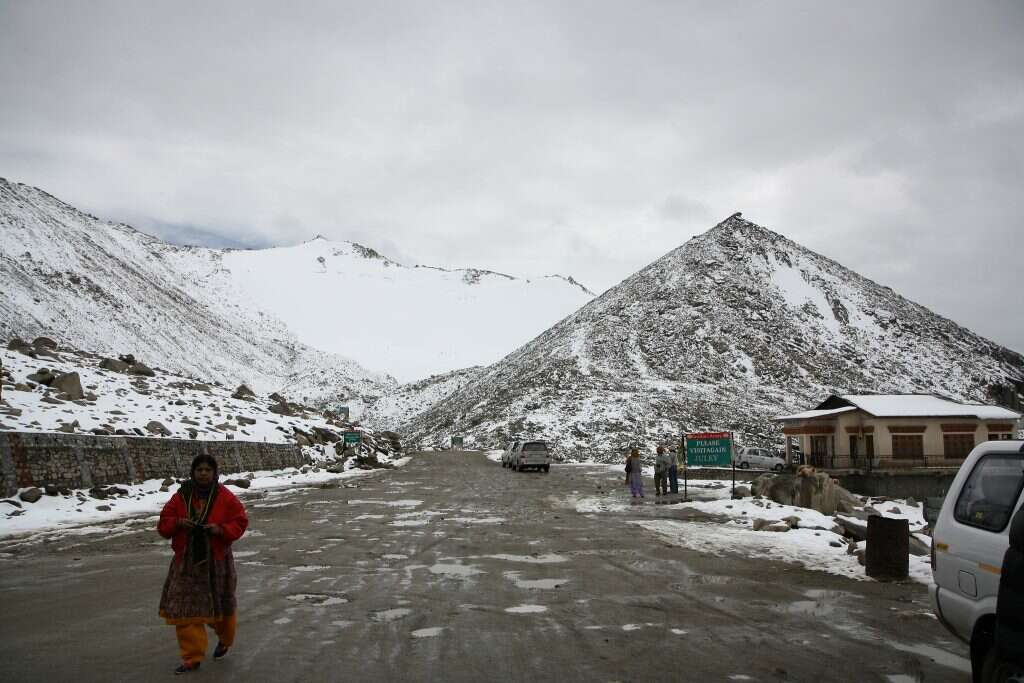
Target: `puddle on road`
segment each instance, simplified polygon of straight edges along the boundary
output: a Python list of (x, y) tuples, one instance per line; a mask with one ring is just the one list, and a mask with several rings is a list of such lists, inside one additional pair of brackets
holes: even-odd
[(507, 608), (503, 611), (507, 613), (516, 614), (529, 614), (546, 612), (548, 608), (542, 605), (524, 604), (513, 607)]
[(487, 555), (482, 557), (490, 559), (494, 559), (512, 562), (531, 563), (537, 564), (558, 563), (568, 562), (569, 558), (561, 555), (548, 553), (543, 555), (519, 555), (503, 554)]
[(571, 580), (567, 578), (539, 579), (529, 580), (531, 579), (522, 579), (519, 572), (505, 572), (504, 577), (509, 580), (513, 581), (518, 588), (527, 589), (537, 589), (546, 590), (555, 589)]
[(965, 658), (926, 644), (917, 644), (909, 645), (896, 642), (887, 643), (893, 648), (900, 651), (919, 655), (925, 657), (942, 666), (956, 670), (967, 674), (971, 674), (971, 666), (969, 661)]
[(441, 634), (445, 629), (445, 627), (430, 627), (428, 628), (419, 629), (411, 632), (411, 637), (418, 638), (435, 637)]
[(301, 572), (315, 572), (327, 570), (331, 567), (322, 565), (300, 565), (290, 567), (290, 571)]
[(467, 578), (473, 575), (486, 573), (472, 565), (451, 564), (437, 563), (430, 567), (429, 570), (432, 574), (442, 575), (457, 578)]
[(382, 623), (389, 623), (406, 617), (412, 614), (412, 610), (407, 608), (393, 608), (391, 609), (378, 611), (371, 614), (371, 618), (375, 621)]
[(348, 599), (344, 597), (324, 594), (292, 594), (285, 598), (291, 601), (323, 607), (349, 603)]

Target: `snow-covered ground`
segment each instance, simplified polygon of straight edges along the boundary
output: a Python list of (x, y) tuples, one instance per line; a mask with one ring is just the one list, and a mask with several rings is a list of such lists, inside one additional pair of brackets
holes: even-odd
[[(162, 480), (154, 479), (139, 484), (118, 486), (128, 491), (129, 495), (101, 500), (88, 497), (86, 489), (74, 491), (68, 496), (43, 496), (35, 504), (23, 503), (22, 514), (11, 516), (10, 512), (17, 509), (6, 505), (0, 506), (0, 513), (7, 513), (0, 520), (0, 538), (33, 533), (48, 535), (63, 533), (81, 535), (97, 533), (117, 533), (117, 527), (110, 527), (109, 523), (119, 519), (159, 512), (176, 490), (176, 485), (167, 492), (160, 492)], [(255, 507), (277, 507), (289, 504), (286, 497), (298, 489), (336, 480), (349, 480), (370, 475), (384, 470), (350, 469), (342, 473), (331, 473), (319, 468), (305, 472), (295, 468), (281, 470), (254, 471), (248, 489), (229, 484), (229, 490), (244, 497), (246, 504)], [(137, 524), (150, 524), (156, 519), (152, 515), (143, 518), (126, 520), (122, 526), (127, 529)], [(391, 463), (397, 467), (408, 463), (408, 458), (400, 458)], [(222, 475), (221, 480), (236, 478), (240, 475)]]
[(269, 411), (276, 402), (264, 397), (245, 400), (231, 398), (235, 388), (208, 384), (172, 373), (157, 371), (155, 377), (141, 377), (99, 368), (99, 357), (71, 351), (56, 351), (56, 358), (34, 359), (14, 351), (3, 349), (0, 354), (4, 367), (18, 384), (29, 384), (28, 376), (42, 368), (49, 368), (58, 373), (79, 372), (83, 389), (96, 397), (75, 401), (61, 401), (55, 398), (54, 393), (41, 385), (26, 391), (5, 387), (0, 405), (0, 430), (47, 432), (66, 430), (77, 420), (76, 432), (88, 432), (94, 428), (121, 429), (130, 432), (136, 427), (148, 436), (156, 436), (145, 428), (152, 420), (161, 423), (173, 438), (188, 438), (193, 430), (200, 440), (222, 440), (229, 439), (275, 443), (295, 443), (294, 432), (296, 428), (306, 431), (316, 427), (338, 430), (322, 414), (312, 411), (299, 416), (285, 416)]
[[(841, 533), (837, 533), (837, 516), (825, 515), (811, 509), (779, 504), (766, 499), (745, 498), (737, 500), (731, 498), (732, 484), (730, 480), (697, 480), (688, 483), (690, 502), (672, 504), (662, 509), (687, 509), (707, 514), (712, 519), (697, 521), (651, 518), (628, 520), (672, 544), (700, 552), (718, 555), (734, 554), (796, 563), (810, 570), (822, 571), (859, 580), (870, 580), (856, 556), (848, 553), (848, 543)], [(908, 505), (905, 500), (867, 499), (865, 505), (884, 517), (908, 519), (911, 534), (926, 547), (930, 547), (931, 538), (922, 532), (926, 526), (921, 506)], [(567, 503), (583, 514), (626, 514), (637, 509), (635, 502), (619, 492), (569, 496)], [(932, 580), (929, 556), (910, 555), (909, 574), (911, 579), (927, 584)], [(785, 531), (753, 530), (753, 519), (780, 522), (793, 517), (799, 518), (795, 528)], [(644, 468), (648, 502), (654, 499), (652, 468)], [(859, 551), (866, 547), (862, 540), (855, 545)], [(620, 466), (605, 466), (618, 474)]]

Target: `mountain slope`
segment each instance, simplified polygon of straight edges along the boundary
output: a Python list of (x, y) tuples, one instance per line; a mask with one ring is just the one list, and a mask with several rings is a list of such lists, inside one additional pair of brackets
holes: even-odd
[[(241, 303), (241, 297), (220, 273), (223, 251), (173, 246), (125, 226), (106, 223), (74, 209), (40, 190), (0, 180), (0, 287), (5, 292), (0, 302), (0, 337), (50, 335), (110, 355), (131, 353), (148, 363), (232, 384), (244, 382), (264, 393), (292, 385), (295, 395), (315, 399), (347, 386), (356, 403), (368, 402), (394, 385), (394, 379), (365, 369), (346, 357), (320, 352), (299, 341), (281, 322)], [(331, 377), (329, 390), (301, 382), (302, 376)]]
[(780, 436), (770, 417), (810, 406), (832, 392), (938, 392), (961, 400), (1019, 401), (1024, 388), (1024, 359), (828, 259), (735, 215), (641, 270), (499, 362), (481, 371), (477, 378), (409, 422), (402, 431), (413, 438), (442, 442), (452, 434), (465, 434), (480, 445), (496, 446), (509, 436), (527, 435), (555, 440), (570, 457), (609, 454), (635, 439), (648, 443), (675, 439), (681, 430), (730, 429), (748, 443), (776, 443)]

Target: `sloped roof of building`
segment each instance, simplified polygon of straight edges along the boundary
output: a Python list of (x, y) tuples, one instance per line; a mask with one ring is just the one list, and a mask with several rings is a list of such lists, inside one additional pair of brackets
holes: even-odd
[(830, 416), (857, 410), (857, 406), (847, 406), (842, 408), (819, 410), (811, 410), (791, 415), (781, 416), (774, 418), (776, 420), (804, 420)]
[(831, 416), (858, 409), (876, 417), (928, 418), (932, 417), (955, 418), (971, 418), (983, 420), (1006, 420), (1015, 421), (1021, 418), (1021, 414), (1011, 410), (997, 406), (961, 403), (929, 394), (913, 394), (893, 395), (853, 395), (831, 396), (813, 410), (775, 418), (780, 421), (812, 419)]

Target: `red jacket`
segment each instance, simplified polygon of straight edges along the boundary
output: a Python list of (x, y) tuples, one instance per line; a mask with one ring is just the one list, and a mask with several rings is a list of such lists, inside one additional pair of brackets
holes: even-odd
[[(248, 520), (244, 507), (235, 495), (222, 485), (218, 487), (217, 494), (207, 520), (207, 524), (216, 524), (224, 530), (222, 536), (210, 535), (211, 552), (214, 560), (223, 559), (226, 551), (232, 543), (243, 535), (248, 525)], [(171, 538), (176, 562), (182, 562), (187, 545), (189, 529), (176, 527), (177, 520), (188, 517), (185, 498), (178, 492), (166, 503), (161, 513), (157, 531), (165, 538)]]

